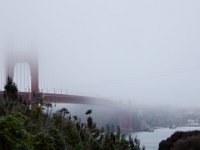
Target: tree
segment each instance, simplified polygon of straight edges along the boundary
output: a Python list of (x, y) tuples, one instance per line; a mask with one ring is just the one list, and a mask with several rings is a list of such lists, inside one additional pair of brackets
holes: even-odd
[(120, 135), (121, 133), (119, 125), (117, 128), (116, 139), (118, 143), (120, 140)]
[(61, 114), (62, 118), (66, 117), (64, 116), (71, 113), (67, 110), (69, 109), (63, 108), (59, 111)]
[(35, 149), (38, 150), (55, 150), (55, 147), (53, 143), (53, 138), (51, 136), (44, 132), (39, 132), (35, 137), (34, 135), (33, 141), (34, 145), (33, 143)]
[(7, 82), (5, 86), (4, 87), (4, 95), (6, 100), (16, 100), (17, 98), (17, 94), (18, 90), (17, 85), (13, 82), (12, 78), (8, 77), (7, 80)]
[(65, 150), (66, 148), (66, 144), (63, 136), (59, 130), (55, 128), (54, 128), (49, 131), (49, 132), (52, 138), (53, 138), (52, 141), (53, 139), (53, 143), (54, 145), (56, 150)]
[(11, 150), (30, 150), (34, 147), (32, 147), (31, 135), (25, 130), (24, 125), (25, 121), (24, 119), (20, 117), (15, 117), (10, 115), (8, 116), (2, 117), (0, 120), (0, 149)]
[[(86, 111), (87, 118), (87, 122), (83, 123), (79, 117), (75, 116), (71, 119), (71, 115), (69, 111), (65, 108), (63, 108), (52, 115), (49, 112), (49, 108), (53, 105), (49, 104), (36, 106), (29, 110), (29, 104), (24, 104), (17, 100), (16, 96), (17, 94), (17, 87), (9, 77), (7, 84), (5, 87), (5, 96), (7, 100), (6, 102), (0, 103), (0, 108), (6, 108), (6, 112), (1, 114), (0, 119), (0, 149), (11, 150), (38, 150), (36, 149), (45, 150), (64, 150), (68, 149), (73, 150), (94, 150), (104, 150), (102, 149), (111, 150), (139, 150), (139, 141), (135, 141), (131, 138), (127, 141), (124, 134), (120, 139), (120, 128), (117, 129), (117, 133), (110, 131), (110, 127), (108, 125), (106, 130), (101, 130), (97, 128), (96, 124), (91, 116), (92, 110), (90, 109)], [(45, 114), (44, 107), (45, 105), (47, 109)], [(4, 107), (8, 105), (10, 107)]]

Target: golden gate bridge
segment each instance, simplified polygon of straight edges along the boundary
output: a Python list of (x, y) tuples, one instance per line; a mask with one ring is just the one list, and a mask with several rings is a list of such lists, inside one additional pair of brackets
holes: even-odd
[[(24, 84), (23, 88), (19, 88), (19, 90), (18, 94), (22, 99), (27, 101), (31, 104), (33, 104), (37, 103), (37, 99), (40, 98), (42, 99), (44, 103), (61, 103), (82, 104), (96, 105), (114, 107), (123, 109), (128, 110), (130, 110), (130, 112), (128, 116), (123, 115), (119, 116), (119, 125), (121, 128), (125, 128), (131, 131), (133, 130), (133, 124), (132, 115), (130, 106), (123, 105), (114, 101), (107, 99), (94, 97), (84, 96), (69, 94), (56, 93), (54, 89), (53, 93), (50, 92), (52, 91), (44, 90), (40, 89), (39, 84), (39, 66), (38, 53), (34, 51), (13, 51), (9, 50), (5, 52), (5, 57), (4, 55), (1, 59), (1, 77), (0, 79), (1, 87), (6, 84), (7, 77), (10, 77), (12, 80), (17, 81), (18, 84)], [(20, 74), (19, 64), (23, 65), (24, 72), (23, 75)], [(3, 87), (1, 91), (0, 89), (0, 97), (3, 97)], [(30, 74), (30, 78), (26, 79), (25, 79), (27, 75), (25, 74)], [(26, 86), (30, 81), (30, 87)], [(22, 82), (21, 79), (20, 75), (24, 78)], [(18, 71), (15, 71), (17, 66), (18, 68), (19, 66)], [(28, 69), (29, 71), (26, 70)]]

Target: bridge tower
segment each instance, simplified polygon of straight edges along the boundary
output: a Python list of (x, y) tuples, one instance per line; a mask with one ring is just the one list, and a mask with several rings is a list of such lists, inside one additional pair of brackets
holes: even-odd
[(31, 51), (7, 51), (6, 54), (6, 80), (8, 76), (9, 77), (12, 79), (14, 78), (14, 72), (15, 66), (19, 63), (27, 63), (29, 66), (31, 77), (31, 92), (34, 93), (38, 93), (39, 91), (38, 71), (38, 57), (37, 52)]
[(133, 130), (133, 118), (131, 117), (133, 117), (131, 112), (123, 112), (125, 113), (121, 113), (121, 115), (119, 117), (119, 127), (120, 127), (122, 131), (127, 131), (132, 132)]
[(132, 113), (133, 112), (129, 111), (128, 118), (128, 129), (129, 131), (133, 131), (133, 118)]
[(122, 130), (126, 130), (130, 132), (131, 131), (132, 133), (133, 129), (133, 110), (132, 112), (133, 107), (132, 106), (131, 101), (129, 101), (127, 107), (128, 105), (128, 109), (124, 110), (122, 110), (119, 116), (119, 125)]
[(129, 131), (133, 131), (133, 117), (132, 113), (133, 115), (132, 108), (132, 103), (129, 99), (128, 104), (129, 108), (128, 109), (128, 129)]

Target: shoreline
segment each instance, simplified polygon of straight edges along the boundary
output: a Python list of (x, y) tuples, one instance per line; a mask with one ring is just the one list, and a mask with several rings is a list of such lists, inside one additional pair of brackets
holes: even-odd
[[(177, 126), (176, 128), (162, 127), (156, 127), (152, 128), (153, 130), (153, 131), (142, 130), (140, 131), (130, 132), (133, 133), (151, 133), (156, 131), (154, 130), (164, 129), (176, 130), (178, 128), (196, 128), (194, 127), (200, 128), (200, 124), (199, 126)], [(199, 130), (200, 130), (200, 129), (199, 128)]]

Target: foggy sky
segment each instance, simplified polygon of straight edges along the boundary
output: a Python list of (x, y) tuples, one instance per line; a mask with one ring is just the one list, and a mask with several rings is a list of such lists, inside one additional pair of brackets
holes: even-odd
[(5, 51), (7, 41), (11, 40), (15, 50), (28, 50), (36, 48), (39, 52), (40, 58), (40, 84), (42, 89), (45, 84), (50, 84), (52, 88), (56, 88), (76, 94), (92, 96), (103, 97), (125, 102), (130, 101), (134, 104), (159, 105), (200, 106), (200, 18), (200, 0), (169, 0), (165, 1), (157, 0), (58, 0), (0, 0), (0, 49)]

